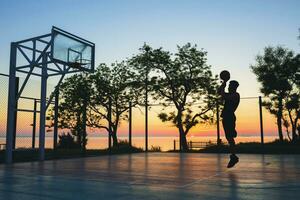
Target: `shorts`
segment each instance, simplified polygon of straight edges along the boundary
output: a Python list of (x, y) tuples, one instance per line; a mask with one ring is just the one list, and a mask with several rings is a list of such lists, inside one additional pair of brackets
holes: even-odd
[(236, 119), (235, 115), (228, 115), (226, 116), (227, 115), (223, 116), (222, 122), (225, 134), (226, 139), (231, 138), (235, 138), (237, 135), (237, 133), (235, 129), (236, 125)]

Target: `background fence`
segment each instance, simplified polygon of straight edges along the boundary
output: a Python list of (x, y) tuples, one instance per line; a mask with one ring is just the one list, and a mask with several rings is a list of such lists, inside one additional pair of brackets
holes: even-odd
[[(31, 149), (39, 147), (39, 136), (38, 132), (39, 128), (39, 99), (38, 95), (40, 90), (38, 80), (29, 80), (27, 85), (24, 90), (18, 102), (18, 108), (16, 124), (16, 134), (14, 144), (15, 149)], [(0, 104), (1, 102), (0, 111), (0, 143), (5, 145), (6, 141), (6, 130), (7, 116), (8, 94), (8, 83), (9, 79), (8, 75), (4, 74), (0, 74), (1, 91), (0, 96)], [(53, 128), (47, 128), (47, 137), (46, 148), (53, 148)], [(50, 83), (48, 86), (51, 91), (53, 87)], [(23, 78), (19, 78), (19, 83), (25, 80)], [(36, 113), (32, 112), (36, 108)], [(48, 125), (50, 122), (48, 120)]]
[(1, 84), (0, 91), (0, 148), (1, 150), (5, 148), (6, 140), (6, 134), (7, 110), (8, 84), (8, 75), (2, 74), (0, 74), (0, 86)]
[[(16, 137), (15, 149), (27, 149), (38, 148), (39, 134), (38, 135), (39, 125), (39, 113), (36, 113), (36, 127), (33, 126), (34, 117), (34, 113), (25, 110), (34, 110), (35, 101), (39, 110), (39, 102), (38, 102), (40, 91), (38, 80), (30, 80), (22, 95), (24, 97), (19, 100), (18, 108), (25, 111), (19, 111), (17, 116)], [(237, 119), (237, 125), (238, 135), (237, 142), (260, 142), (261, 138), (259, 106), (259, 97), (251, 97), (249, 98), (242, 98), (238, 109), (236, 113)], [(160, 146), (163, 151), (174, 149), (174, 140), (178, 140), (178, 130), (170, 123), (162, 123), (157, 115), (163, 110), (163, 106), (159, 104), (150, 103), (149, 112), (149, 123), (148, 127), (149, 131), (148, 148)], [(145, 116), (144, 107), (136, 107), (132, 109), (132, 145), (145, 149)], [(0, 82), (1, 86), (0, 95), (0, 140), (1, 148), (4, 148), (6, 132), (8, 85), (8, 76), (4, 74), (0, 74)], [(191, 130), (188, 136), (188, 141), (197, 142), (217, 142), (217, 131), (216, 124), (199, 124)], [(105, 130), (89, 129), (88, 134), (88, 138), (87, 149), (103, 149), (108, 147), (108, 138)], [(277, 138), (277, 131), (275, 118), (262, 107), (264, 134), (264, 141), (268, 142)], [(123, 121), (119, 128), (118, 135), (120, 140), (129, 140), (129, 126), (128, 121)], [(46, 133), (46, 138), (45, 147), (49, 149), (53, 149), (53, 128), (48, 127)], [(220, 139), (225, 142), (225, 139), (221, 123), (220, 124)], [(174, 107), (171, 106), (165, 109), (166, 112), (174, 110)], [(50, 84), (47, 86), (50, 92), (55, 87)], [(58, 130), (60, 134), (66, 130)], [(193, 110), (197, 111), (196, 105)], [(22, 77), (19, 81), (22, 82)], [(45, 123), (49, 124), (50, 122)]]

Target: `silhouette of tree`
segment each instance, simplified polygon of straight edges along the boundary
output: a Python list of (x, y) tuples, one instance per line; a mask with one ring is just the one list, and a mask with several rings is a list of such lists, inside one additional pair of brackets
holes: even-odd
[(298, 123), (300, 116), (300, 80), (299, 76), (300, 68), (300, 54), (299, 54), (293, 58), (292, 63), (292, 68), (295, 69), (295, 73), (291, 75), (291, 80), (293, 84), (293, 87), (289, 95), (286, 97), (285, 102), (285, 106), (289, 120), (289, 122), (292, 128), (292, 136), (293, 140), (296, 140), (299, 136), (299, 132), (297, 136), (297, 129)]
[(284, 100), (291, 97), (290, 95), (293, 90), (295, 81), (295, 76), (297, 68), (294, 62), (294, 56), (293, 52), (285, 48), (279, 46), (277, 47), (265, 47), (263, 55), (258, 55), (256, 58), (256, 64), (251, 66), (253, 73), (257, 76), (257, 80), (261, 83), (261, 92), (269, 99), (265, 101), (264, 100), (263, 104), (271, 114), (275, 115), (277, 119), (278, 132), (280, 141), (283, 141), (282, 126), (282, 121), (284, 109), (285, 109)]
[[(92, 81), (93, 88), (93, 92), (91, 97), (90, 112), (88, 120), (89, 126), (96, 128), (105, 129), (112, 138), (114, 147), (118, 145), (117, 133), (118, 128), (122, 120), (126, 120), (128, 117), (127, 112), (129, 109), (129, 102), (132, 102), (132, 106), (136, 105), (139, 98), (139, 92), (136, 91), (136, 87), (135, 80), (136, 75), (129, 67), (124, 61), (119, 63), (113, 63), (110, 68), (105, 64), (100, 64), (95, 73), (90, 76), (90, 80)], [(111, 118), (109, 115), (109, 111), (111, 107)]]
[[(163, 101), (162, 105), (166, 108), (169, 103), (175, 104), (176, 112), (165, 112), (164, 110), (157, 116), (164, 122), (172, 122), (178, 129), (183, 151), (188, 149), (186, 137), (190, 130), (199, 123), (206, 123), (214, 119), (211, 111), (215, 108), (216, 90), (216, 79), (212, 74), (210, 67), (207, 63), (206, 52), (202, 50), (198, 50), (196, 46), (192, 46), (189, 43), (181, 47), (178, 46), (178, 52), (173, 56), (168, 52), (161, 49), (163, 48), (153, 49), (145, 44), (141, 49), (141, 53), (133, 58), (131, 61), (135, 66), (141, 66), (145, 63), (147, 63), (149, 68), (148, 70), (152, 72), (151, 80), (149, 83), (153, 99)], [(202, 102), (196, 108), (191, 106), (196, 102)]]
[(90, 97), (92, 93), (92, 85), (87, 74), (83, 73), (79, 74), (76, 74), (68, 78), (61, 84), (60, 89), (60, 97), (59, 112), (59, 116), (58, 127), (63, 128), (70, 129), (72, 135), (76, 136), (76, 141), (81, 148), (85, 149), (87, 142), (86, 122), (88, 117), (87, 114), (87, 109), (90, 102)]
[(289, 124), (291, 125), (292, 131), (292, 136), (293, 140), (296, 140), (298, 138), (297, 131), (297, 127), (300, 116), (300, 98), (299, 94), (295, 93), (294, 93), (287, 97), (286, 102), (286, 109), (288, 114), (287, 115), (289, 119)]

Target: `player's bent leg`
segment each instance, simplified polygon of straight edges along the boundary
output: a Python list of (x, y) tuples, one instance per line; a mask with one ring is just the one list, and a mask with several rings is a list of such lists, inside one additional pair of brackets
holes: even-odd
[(230, 160), (227, 166), (229, 168), (233, 167), (237, 162), (238, 164), (239, 158), (235, 155), (236, 151), (236, 146), (234, 138), (237, 136), (237, 133), (235, 129), (235, 118), (227, 117), (229, 118), (225, 118), (221, 121), (223, 122), (223, 126), (226, 138), (229, 144), (229, 149), (231, 154), (230, 156)]
[(227, 140), (229, 144), (229, 149), (231, 154), (235, 154), (236, 152), (235, 145), (236, 147), (235, 142), (235, 141), (233, 137), (227, 137)]
[(239, 162), (239, 158), (235, 155), (236, 151), (236, 149), (235, 151), (236, 147), (234, 137), (227, 137), (227, 140), (229, 144), (230, 154), (231, 152), (230, 159), (230, 160), (227, 166), (227, 168), (231, 168), (236, 164)]

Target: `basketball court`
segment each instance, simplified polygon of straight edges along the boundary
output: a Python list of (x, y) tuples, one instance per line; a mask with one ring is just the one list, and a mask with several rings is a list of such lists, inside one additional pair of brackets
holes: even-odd
[(104, 156), (84, 158), (25, 163), (18, 163), (0, 166), (0, 199), (31, 199), (146, 199), (265, 199), (298, 199), (300, 195), (300, 155), (252, 155), (246, 154), (240, 155), (240, 162), (235, 168), (228, 170), (226, 166), (228, 161), (228, 154), (202, 154), (190, 153), (186, 154), (170, 153), (139, 153), (137, 154)]
[[(103, 156), (84, 158), (21, 163), (13, 163), (13, 153), (15, 148), (16, 134), (17, 112), (31, 112), (35, 114), (39, 113), (39, 160), (43, 161), (45, 157), (45, 142), (46, 112), (55, 95), (54, 134), (54, 148), (56, 148), (58, 132), (58, 106), (59, 86), (67, 74), (79, 72), (93, 72), (95, 63), (95, 44), (71, 33), (53, 26), (50, 33), (11, 43), (8, 109), (6, 147), (6, 165), (0, 165), (0, 199), (8, 200), (13, 199), (29, 200), (38, 199), (170, 199), (263, 199), (300, 199), (300, 155), (252, 155), (246, 154), (240, 155), (240, 162), (234, 169), (227, 169), (228, 155), (224, 154), (174, 153), (145, 153)], [(23, 108), (18, 108), (18, 101), (31, 76), (36, 76), (41, 79), (40, 90), (39, 109)], [(47, 91), (47, 82), (50, 77), (56, 77), (57, 81), (54, 91)], [(24, 74), (24, 81), (19, 84), (19, 74)], [(35, 136), (36, 122), (33, 122), (33, 139)], [(22, 63), (16, 62), (21, 59)]]

